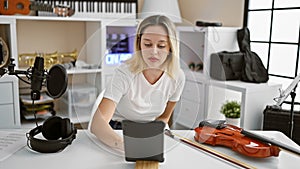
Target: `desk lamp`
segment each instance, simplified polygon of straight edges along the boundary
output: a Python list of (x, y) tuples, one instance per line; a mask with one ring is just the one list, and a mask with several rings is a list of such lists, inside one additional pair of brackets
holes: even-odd
[(141, 19), (143, 19), (147, 17), (152, 15), (161, 14), (171, 18), (169, 19), (175, 23), (179, 23), (183, 21), (182, 20), (179, 7), (178, 4), (178, 0), (144, 0), (144, 2), (140, 16)]

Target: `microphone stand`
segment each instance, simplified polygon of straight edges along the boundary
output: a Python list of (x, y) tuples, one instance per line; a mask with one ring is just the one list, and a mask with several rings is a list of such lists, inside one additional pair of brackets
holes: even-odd
[(29, 79), (30, 72), (27, 69), (26, 71), (20, 70), (15, 70), (15, 68), (14, 59), (12, 58), (10, 58), (10, 64), (9, 62), (7, 70), (5, 70), (5, 73), (8, 73), (8, 75), (13, 75), (15, 76), (20, 80), (27, 84), (30, 84), (30, 82), (26, 81), (19, 76), (20, 75), (24, 75)]
[[(19, 75), (25, 75), (29, 80), (30, 78), (31, 77), (27, 77), (32, 75), (31, 71), (30, 70), (29, 72), (30, 68), (25, 71), (21, 70), (15, 70), (14, 58), (10, 58), (10, 63), (8, 65), (8, 71), (6, 71), (9, 75), (13, 75), (15, 76), (20, 80), (27, 84), (30, 84), (30, 82), (28, 82), (21, 78)], [(32, 91), (33, 94), (31, 94), (32, 104), (33, 109), (32, 110), (33, 116), (34, 114), (35, 122), (36, 126), (38, 127), (37, 118), (36, 116), (36, 112), (34, 111), (35, 107), (35, 103), (34, 102), (35, 100), (39, 100), (39, 98), (34, 98), (38, 95), (36, 93)]]
[[(15, 67), (14, 58), (10, 58), (10, 62), (7, 62), (10, 64), (7, 64), (7, 68), (0, 67), (0, 78), (5, 74), (12, 75), (16, 76), (18, 79), (27, 84), (31, 85), (31, 93), (32, 107), (35, 107), (34, 106), (34, 101), (40, 99), (40, 95), (41, 87), (43, 86), (44, 80), (47, 80), (47, 90), (50, 97), (54, 99), (60, 97), (65, 91), (67, 87), (68, 82), (67, 81), (67, 75), (66, 71), (64, 67), (60, 65), (54, 66), (49, 70), (51, 71), (44, 70), (44, 59), (41, 57), (36, 57), (35, 59), (34, 66), (30, 67), (26, 70), (15, 70)], [(25, 75), (29, 81), (27, 81), (18, 75)], [(57, 81), (61, 81), (62, 83), (57, 87), (55, 83)], [(36, 115), (33, 108), (33, 113), (36, 120)], [(50, 113), (55, 116), (55, 110), (54, 113)], [(48, 88), (50, 86), (53, 88)]]
[(290, 114), (289, 129), (289, 134), (290, 138), (293, 138), (294, 120), (294, 107), (296, 94), (295, 89), (296, 91), (296, 86), (293, 91), (290, 93), (292, 101), (291, 99), (291, 107)]
[[(289, 124), (289, 136), (292, 140), (293, 135), (294, 123), (294, 109), (296, 93), (297, 84), (299, 83), (300, 79), (300, 74), (296, 76), (292, 82), (287, 88), (286, 90), (280, 92), (280, 96), (277, 98), (275, 98), (276, 104), (277, 107), (281, 107), (282, 103), (290, 103), (291, 105), (290, 113)], [(291, 102), (288, 102), (284, 100), (290, 95), (291, 97)]]

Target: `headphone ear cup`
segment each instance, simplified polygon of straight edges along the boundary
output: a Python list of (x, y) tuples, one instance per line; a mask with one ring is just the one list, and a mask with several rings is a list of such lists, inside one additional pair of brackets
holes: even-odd
[(73, 125), (70, 121), (70, 119), (66, 118), (64, 119), (62, 119), (61, 128), (61, 135), (62, 139), (69, 137), (73, 132)]
[(44, 122), (44, 123), (41, 130), (44, 137), (49, 140), (56, 140), (62, 137), (61, 126), (62, 128), (62, 118), (57, 116), (53, 116), (49, 118)]

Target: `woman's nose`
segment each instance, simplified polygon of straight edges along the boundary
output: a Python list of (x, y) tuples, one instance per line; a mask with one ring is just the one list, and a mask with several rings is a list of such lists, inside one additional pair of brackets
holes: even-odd
[(158, 49), (155, 45), (152, 49), (152, 53), (154, 54), (158, 54)]

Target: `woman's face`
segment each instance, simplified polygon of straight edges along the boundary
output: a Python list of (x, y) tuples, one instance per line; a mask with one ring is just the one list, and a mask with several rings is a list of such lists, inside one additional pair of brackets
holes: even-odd
[(141, 37), (141, 46), (140, 46), (142, 54), (143, 59), (146, 64), (149, 68), (162, 68), (162, 66), (170, 52), (170, 45), (167, 31), (165, 29), (163, 26), (156, 25), (154, 26), (150, 26), (146, 28), (145, 29), (142, 36)]

